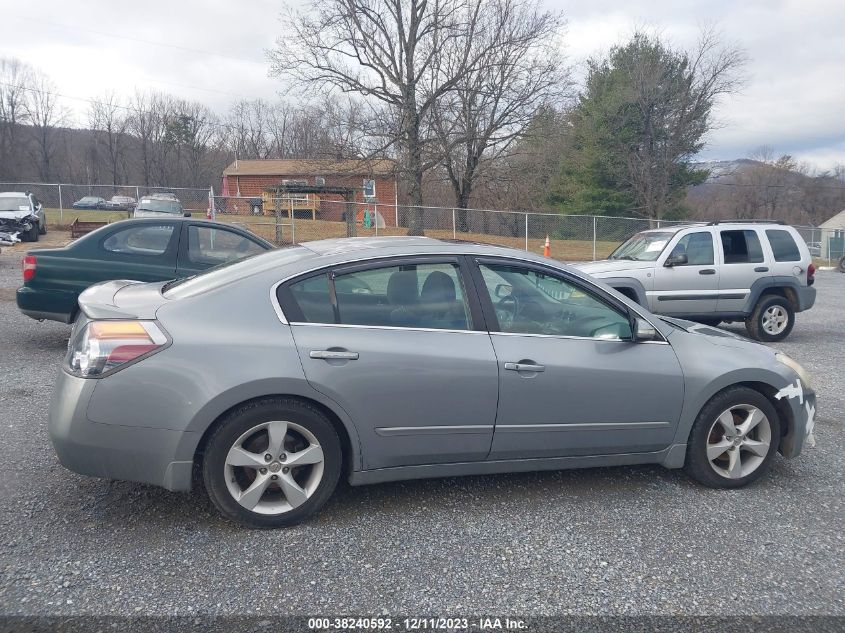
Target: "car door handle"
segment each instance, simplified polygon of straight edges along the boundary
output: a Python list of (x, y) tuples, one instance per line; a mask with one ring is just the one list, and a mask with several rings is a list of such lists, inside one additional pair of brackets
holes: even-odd
[(503, 364), (505, 370), (519, 371), (530, 372), (541, 372), (545, 371), (545, 366), (536, 364), (518, 363), (507, 362)]
[(310, 358), (314, 359), (335, 360), (357, 360), (359, 357), (359, 353), (347, 351), (329, 350), (312, 350), (309, 354)]
[(770, 271), (769, 270), (769, 268), (764, 266), (762, 267), (756, 267), (754, 270), (754, 272), (761, 273)]
[(701, 269), (703, 270), (699, 270), (699, 274), (702, 275), (715, 275), (717, 270), (713, 269)]

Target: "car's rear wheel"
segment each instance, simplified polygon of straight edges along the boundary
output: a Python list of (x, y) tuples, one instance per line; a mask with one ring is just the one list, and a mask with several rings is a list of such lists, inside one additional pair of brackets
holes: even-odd
[(303, 520), (321, 508), (332, 494), (341, 472), (342, 453), (339, 438), (330, 421), (315, 407), (295, 399), (273, 398), (245, 404), (229, 413), (213, 433), (206, 446), (203, 464), (203, 480), (211, 500), (225, 516), (251, 527), (270, 528), (293, 525)]
[(751, 337), (761, 342), (775, 342), (785, 339), (790, 333), (793, 328), (795, 320), (795, 313), (789, 301), (784, 297), (777, 295), (767, 295), (760, 299), (751, 315), (745, 321), (746, 329)]
[(839, 261), (839, 271), (843, 273), (845, 273), (845, 256), (843, 256)]
[(733, 387), (718, 394), (707, 403), (695, 421), (688, 440), (685, 470), (693, 478), (707, 486), (718, 488), (734, 488), (743, 486), (757, 479), (769, 469), (780, 440), (780, 421), (776, 410), (764, 395), (752, 389), (744, 387)]

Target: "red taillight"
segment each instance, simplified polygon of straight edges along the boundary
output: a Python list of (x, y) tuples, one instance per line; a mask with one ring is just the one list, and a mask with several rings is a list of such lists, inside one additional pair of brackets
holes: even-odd
[(37, 262), (36, 257), (31, 255), (26, 255), (22, 261), (22, 271), (24, 283), (34, 278), (36, 272), (36, 268)]
[(807, 269), (807, 283), (808, 285), (812, 285), (814, 283), (814, 279), (815, 267), (812, 263), (810, 263)]

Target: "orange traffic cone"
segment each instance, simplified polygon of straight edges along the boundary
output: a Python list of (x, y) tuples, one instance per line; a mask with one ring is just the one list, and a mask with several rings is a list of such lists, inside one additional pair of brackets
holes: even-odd
[(547, 234), (543, 250), (543, 255), (546, 257), (550, 257), (550, 240), (548, 235)]

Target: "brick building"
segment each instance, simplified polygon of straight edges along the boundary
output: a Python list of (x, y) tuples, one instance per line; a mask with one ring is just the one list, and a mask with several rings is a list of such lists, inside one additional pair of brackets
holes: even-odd
[[(234, 161), (223, 171), (222, 195), (249, 198), (261, 198), (267, 187), (283, 184), (295, 184), (334, 187), (347, 187), (354, 190), (354, 199), (359, 215), (366, 208), (376, 210), (387, 226), (396, 226), (397, 214), (397, 183), (395, 162), (390, 160), (279, 159), (252, 159)], [(316, 214), (317, 219), (339, 221), (343, 217), (345, 206), (342, 196), (326, 194), (319, 196)]]

